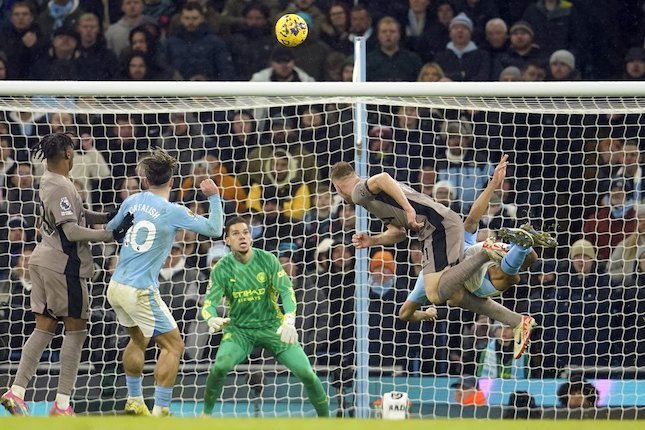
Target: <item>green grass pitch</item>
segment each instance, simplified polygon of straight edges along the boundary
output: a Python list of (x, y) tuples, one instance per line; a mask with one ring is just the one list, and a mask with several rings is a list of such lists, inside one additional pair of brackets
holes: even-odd
[(572, 421), (535, 420), (531, 421), (491, 420), (435, 420), (431, 419), (398, 421), (343, 419), (291, 419), (217, 418), (165, 418), (161, 419), (132, 417), (96, 417), (64, 418), (8, 417), (0, 418), (0, 428), (10, 430), (122, 430), (130, 429), (137, 430), (178, 430), (182, 429), (193, 430), (244, 430), (258, 428), (265, 430), (321, 430), (325, 429), (344, 430), (402, 430), (406, 429), (459, 430), (515, 430), (528, 428), (532, 430), (599, 430), (610, 429), (631, 430), (642, 429), (643, 422), (633, 421)]

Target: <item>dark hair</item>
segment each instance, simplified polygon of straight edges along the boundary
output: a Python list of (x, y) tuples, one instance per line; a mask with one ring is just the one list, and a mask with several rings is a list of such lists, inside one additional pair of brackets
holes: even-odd
[(224, 236), (228, 236), (230, 228), (234, 225), (236, 224), (243, 223), (248, 226), (249, 225), (248, 220), (240, 216), (235, 216), (227, 221), (225, 225), (224, 234)]
[(33, 158), (52, 160), (62, 156), (66, 151), (68, 147), (74, 148), (74, 143), (72, 139), (72, 134), (68, 132), (61, 133), (54, 133), (44, 136), (32, 149)]
[(332, 181), (338, 179), (342, 179), (352, 175), (355, 175), (356, 173), (353, 167), (349, 163), (345, 162), (339, 162), (334, 164), (331, 170), (330, 174), (330, 178)]
[(197, 11), (203, 16), (205, 16), (205, 12), (199, 3), (195, 1), (187, 1), (183, 6), (181, 10), (182, 12), (185, 11)]
[(142, 33), (146, 41), (148, 52), (152, 51), (156, 46), (156, 39), (152, 33), (148, 30), (146, 26), (142, 25), (138, 25), (140, 26), (135, 27), (130, 31), (128, 40), (131, 48), (133, 36), (138, 33)]
[(150, 70), (149, 59), (148, 55), (144, 52), (139, 50), (135, 50), (130, 52), (126, 57), (124, 66), (125, 68), (124, 73), (126, 78), (131, 79), (129, 67), (132, 59), (137, 58), (141, 58), (144, 62), (146, 70), (142, 80), (148, 80), (150, 76)]
[(140, 174), (148, 179), (150, 185), (155, 186), (159, 186), (167, 183), (172, 177), (176, 170), (178, 165), (178, 161), (166, 151), (160, 148), (156, 148), (152, 153), (139, 161), (138, 168)]
[(561, 385), (558, 390), (557, 394), (560, 405), (566, 407), (568, 403), (568, 399), (571, 394), (582, 394), (585, 400), (591, 403), (592, 407), (596, 405), (598, 394), (596, 387), (588, 382), (583, 378), (571, 378), (571, 380)]
[(260, 12), (265, 18), (269, 18), (270, 16), (270, 9), (265, 5), (261, 3), (257, 2), (253, 2), (249, 4), (248, 4), (243, 8), (242, 12), (242, 16), (245, 17), (252, 10), (256, 10)]

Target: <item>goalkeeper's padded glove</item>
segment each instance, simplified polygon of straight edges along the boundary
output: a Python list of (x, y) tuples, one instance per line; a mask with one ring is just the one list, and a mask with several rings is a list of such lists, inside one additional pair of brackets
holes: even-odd
[(128, 212), (124, 217), (120, 224), (112, 231), (113, 236), (114, 240), (120, 243), (125, 236), (128, 230), (132, 227), (133, 223), (134, 216), (132, 213)]
[(211, 317), (213, 318), (208, 319), (207, 323), (209, 327), (209, 332), (211, 333), (215, 333), (220, 331), (230, 322), (230, 318), (215, 317)]
[(295, 314), (289, 313), (284, 315), (283, 321), (281, 325), (278, 329), (276, 333), (280, 336), (281, 341), (288, 344), (294, 344), (298, 342), (298, 335), (295, 326)]

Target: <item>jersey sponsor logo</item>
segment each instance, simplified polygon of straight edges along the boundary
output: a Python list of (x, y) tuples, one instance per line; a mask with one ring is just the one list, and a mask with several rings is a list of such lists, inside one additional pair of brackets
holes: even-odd
[(258, 288), (254, 289), (239, 291), (232, 291), (232, 298), (238, 302), (248, 302), (260, 300), (262, 299), (266, 292), (266, 288)]
[(72, 208), (71, 204), (68, 198), (64, 196), (65, 197), (62, 197), (59, 204), (61, 209), (62, 209), (61, 214), (61, 216), (68, 216), (73, 214), (71, 210)]
[(266, 274), (263, 272), (259, 272), (258, 274), (257, 272), (256, 278), (259, 283), (265, 283), (267, 278), (266, 279)]

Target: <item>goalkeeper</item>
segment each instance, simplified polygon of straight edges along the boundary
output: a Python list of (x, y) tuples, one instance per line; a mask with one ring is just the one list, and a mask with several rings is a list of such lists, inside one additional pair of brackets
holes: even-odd
[[(216, 401), (220, 397), (226, 376), (236, 365), (246, 360), (252, 351), (258, 346), (268, 349), (278, 361), (294, 373), (303, 383), (306, 391), (319, 417), (329, 417), (329, 402), (322, 384), (313, 370), (305, 353), (299, 344), (295, 324), (296, 303), (291, 281), (274, 255), (251, 246), (252, 240), (248, 223), (240, 216), (227, 221), (225, 228), (225, 241), (232, 252), (223, 257), (212, 270), (208, 290), (201, 313), (213, 333), (224, 329), (224, 333), (213, 365), (208, 376), (205, 390), (204, 415), (211, 415)], [(229, 318), (218, 317), (216, 309), (223, 295), (226, 299), (229, 309)], [(277, 299), (280, 294), (284, 313), (280, 310)]]

